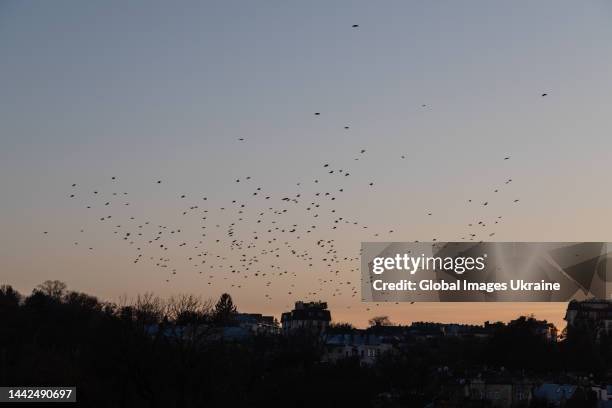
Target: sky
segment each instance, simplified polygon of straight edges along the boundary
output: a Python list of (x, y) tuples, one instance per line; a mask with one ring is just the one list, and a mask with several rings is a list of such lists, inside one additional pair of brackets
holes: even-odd
[[(610, 166), (612, 162), (612, 4), (605, 1), (571, 2), (409, 1), (221, 1), (161, 2), (2, 1), (0, 9), (0, 280), (25, 293), (47, 278), (65, 281), (70, 288), (111, 300), (151, 291), (163, 296), (187, 292), (214, 299), (227, 290), (242, 311), (279, 315), (299, 299), (328, 300), (333, 319), (364, 326), (372, 315), (388, 314), (394, 322), (429, 321), (480, 323), (486, 320), (508, 320), (528, 312), (562, 325), (565, 303), (455, 304), (362, 304), (350, 289), (359, 283), (358, 256), (361, 241), (458, 241), (468, 233), (468, 223), (502, 216), (505, 221), (477, 233), (498, 241), (612, 241)], [(273, 243), (250, 248), (263, 210), (263, 225), (299, 226), (301, 235), (273, 232)], [(152, 236), (163, 229), (164, 248), (129, 243), (140, 229)], [(305, 211), (315, 193), (331, 192), (338, 200)], [(339, 262), (328, 268), (319, 240), (330, 241)], [(232, 248), (226, 232), (239, 216), (243, 218), (233, 232), (244, 248)], [(209, 258), (205, 271), (188, 257)], [(355, 223), (333, 229), (338, 216)], [(281, 201), (280, 197), (301, 195), (299, 204)], [(313, 257), (312, 263), (293, 256), (290, 250)], [(200, 238), (205, 208), (208, 236)], [(318, 228), (307, 235), (301, 228), (312, 224)], [(245, 271), (242, 254), (253, 262)], [(271, 205), (261, 201), (262, 195), (271, 196)], [(289, 208), (285, 216), (272, 213)]]

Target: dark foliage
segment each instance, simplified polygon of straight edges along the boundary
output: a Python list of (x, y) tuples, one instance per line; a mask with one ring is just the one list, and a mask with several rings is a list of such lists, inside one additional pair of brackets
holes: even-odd
[[(254, 336), (242, 341), (225, 341), (219, 335), (222, 326), (233, 323), (236, 309), (229, 295), (224, 295), (214, 308), (191, 297), (179, 297), (169, 306), (163, 306), (159, 299), (150, 294), (140, 297), (133, 305), (121, 306), (102, 302), (86, 294), (68, 291), (60, 283), (52, 282), (41, 286), (24, 298), (9, 286), (0, 286), (0, 383), (4, 385), (75, 385), (80, 405), (90, 407), (196, 407), (239, 406), (243, 407), (390, 406), (386, 401), (393, 395), (393, 405), (421, 407), (435, 398), (447, 375), (466, 376), (485, 367), (504, 366), (507, 371), (538, 373), (576, 369), (599, 376), (611, 361), (609, 345), (595, 347), (586, 333), (576, 333), (560, 344), (545, 342), (530, 330), (531, 321), (528, 317), (509, 325), (500, 325), (491, 339), (440, 338), (428, 341), (415, 341), (391, 355), (383, 355), (375, 366), (363, 367), (356, 359), (348, 358), (333, 364), (321, 362), (322, 344), (317, 336)], [(332, 330), (340, 333), (352, 330), (351, 325), (336, 325)]]

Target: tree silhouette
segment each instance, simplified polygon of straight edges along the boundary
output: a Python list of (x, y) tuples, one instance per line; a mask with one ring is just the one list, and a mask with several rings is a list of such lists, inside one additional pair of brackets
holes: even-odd
[[(0, 286), (0, 384), (17, 386), (55, 383), (76, 385), (82, 406), (111, 407), (185, 408), (230, 406), (269, 407), (331, 407), (349, 405), (356, 407), (422, 407), (433, 401), (438, 406), (454, 387), (454, 379), (479, 377), (496, 379), (502, 372), (504, 381), (550, 378), (550, 382), (569, 381), (566, 373), (593, 374), (585, 384), (608, 383), (607, 371), (612, 365), (612, 339), (581, 327), (574, 327), (562, 343), (547, 341), (545, 333), (549, 323), (527, 316), (505, 323), (488, 324), (479, 328), (489, 334), (483, 337), (445, 335), (438, 323), (414, 322), (404, 330), (391, 330), (389, 318), (381, 315), (370, 320), (375, 327), (364, 331), (342, 323), (331, 324), (329, 332), (379, 334), (395, 345), (389, 353), (382, 353), (372, 366), (364, 365), (351, 356), (323, 362), (322, 358), (329, 353), (344, 356), (322, 341), (322, 336), (308, 331), (299, 336), (285, 336), (281, 334), (255, 334), (239, 339), (226, 338), (220, 326), (235, 323), (237, 311), (230, 294), (223, 294), (215, 304), (193, 295), (178, 295), (165, 300), (151, 293), (113, 304), (83, 293), (66, 290), (63, 284), (51, 281), (41, 285), (29, 295), (22, 296), (8, 285)], [(586, 393), (577, 392), (567, 406), (589, 407), (591, 395), (589, 385), (580, 385)], [(296, 393), (295, 384), (302, 384), (313, 392)], [(486, 401), (475, 401), (471, 406), (489, 406)], [(431, 338), (421, 334), (432, 332)]]
[(202, 323), (208, 322), (211, 312), (212, 304), (209, 300), (204, 301), (199, 297), (187, 294), (181, 294), (176, 296), (172, 296), (167, 302), (167, 311), (168, 317), (174, 321), (179, 325), (186, 325)]
[(17, 307), (21, 300), (21, 296), (12, 286), (8, 285), (0, 285), (0, 307)]
[(327, 331), (326, 329), (327, 334), (342, 334), (354, 332), (355, 328), (352, 324), (345, 322), (338, 322), (336, 323), (331, 323), (327, 329)]
[(65, 283), (58, 280), (46, 280), (41, 284), (37, 286), (36, 290), (54, 299), (59, 300), (65, 293), (67, 286)]
[(382, 326), (392, 326), (393, 324), (390, 320), (388, 316), (376, 316), (372, 318), (368, 320), (368, 322), (371, 327)]
[(220, 296), (218, 303), (217, 301), (214, 311), (214, 319), (217, 324), (222, 325), (229, 325), (234, 323), (236, 318), (237, 310), (230, 295), (225, 293)]

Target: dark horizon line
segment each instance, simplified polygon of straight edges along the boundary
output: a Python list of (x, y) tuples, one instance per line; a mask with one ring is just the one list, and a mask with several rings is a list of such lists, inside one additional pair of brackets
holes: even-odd
[[(81, 294), (93, 298), (102, 305), (111, 305), (118, 308), (133, 306), (138, 299), (150, 296), (166, 305), (174, 298), (185, 297), (192, 297), (198, 300), (201, 306), (213, 309), (215, 301), (212, 297), (202, 299), (202, 295), (198, 295), (191, 293), (179, 293), (163, 297), (151, 291), (137, 294), (130, 298), (125, 297), (125, 304), (122, 305), (116, 302), (102, 299), (98, 296), (76, 290), (69, 289), (65, 282), (57, 280), (46, 280), (33, 288), (28, 295), (23, 294), (17, 290), (9, 283), (0, 283), (0, 292), (4, 292), (8, 287), (18, 294), (20, 304), (26, 298), (31, 296), (38, 292), (44, 292), (41, 287), (47, 283), (52, 283), (63, 285), (62, 292), (58, 298), (61, 299), (66, 295), (72, 293)], [(471, 327), (485, 327), (486, 323), (493, 324), (499, 323), (506, 324), (522, 317), (530, 317), (535, 318), (535, 314), (531, 313), (527, 315), (518, 315), (513, 319), (511, 319), (506, 322), (499, 320), (494, 321), (486, 320), (478, 324), (472, 323), (414, 320), (410, 322), (403, 323), (391, 322), (388, 326), (403, 327), (409, 327), (415, 323), (419, 323), (443, 325), (455, 325)], [(355, 329), (366, 329), (373, 326), (360, 327), (349, 321), (333, 320), (333, 317), (330, 323), (336, 325), (349, 324)], [(369, 320), (379, 317), (388, 317), (387, 315), (381, 314), (373, 314)], [(242, 314), (264, 314), (257, 312), (242, 312), (237, 309), (236, 312)], [(555, 324), (544, 319), (542, 322), (552, 324), (556, 330), (560, 330)], [(327, 302), (319, 299), (311, 302), (322, 302), (327, 304)], [(569, 305), (570, 301), (566, 302), (554, 302)], [(294, 304), (301, 301), (306, 302), (312, 301), (294, 300)], [(440, 302), (419, 302), (422, 303), (442, 303)], [(453, 302), (456, 303), (476, 303), (474, 302)], [(274, 319), (280, 321), (276, 316), (272, 315)], [(224, 294), (232, 295), (227, 292), (223, 292), (221, 296)], [(280, 316), (284, 313), (280, 311)], [(369, 303), (377, 303), (375, 302), (366, 302)]]

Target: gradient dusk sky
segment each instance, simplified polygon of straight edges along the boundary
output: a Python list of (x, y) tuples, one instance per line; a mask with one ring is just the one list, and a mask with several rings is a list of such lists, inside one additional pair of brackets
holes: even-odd
[[(362, 304), (350, 289), (359, 286), (359, 260), (342, 260), (329, 269), (317, 240), (332, 240), (338, 257), (357, 258), (361, 241), (458, 241), (470, 231), (467, 224), (503, 216), (503, 221), (478, 232), (479, 238), (500, 241), (612, 241), (612, 189), (609, 184), (612, 167), (612, 3), (605, 1), (383, 1), (37, 1), (0, 1), (0, 280), (27, 294), (44, 279), (63, 279), (71, 288), (112, 300), (149, 291), (165, 296), (188, 291), (211, 299), (228, 290), (241, 311), (279, 315), (299, 299), (327, 299), (334, 319), (363, 326), (372, 315), (388, 314), (397, 323), (425, 320), (464, 322), (507, 320), (528, 312), (561, 325), (565, 304)], [(236, 220), (239, 203), (244, 203), (244, 223), (235, 227), (235, 238), (251, 243), (260, 210), (290, 208), (281, 225), (316, 225), (318, 229), (300, 238), (280, 232), (269, 234), (279, 241), (253, 249), (231, 250), (227, 240), (227, 226)], [(144, 248), (142, 261), (133, 262), (139, 251), (122, 236), (147, 221), (152, 236), (160, 224), (185, 235), (167, 240), (168, 250)], [(320, 217), (280, 198), (298, 195), (307, 205), (316, 192), (334, 192), (338, 199), (321, 205)], [(258, 253), (260, 275), (230, 269)], [(189, 258), (200, 251), (211, 259), (202, 275)], [(202, 212), (206, 208), (209, 236), (198, 245)], [(331, 229), (337, 217), (360, 223)], [(289, 252), (313, 256), (313, 268)], [(338, 168), (351, 173), (350, 177), (338, 176)], [(264, 225), (274, 217), (266, 212)]]

